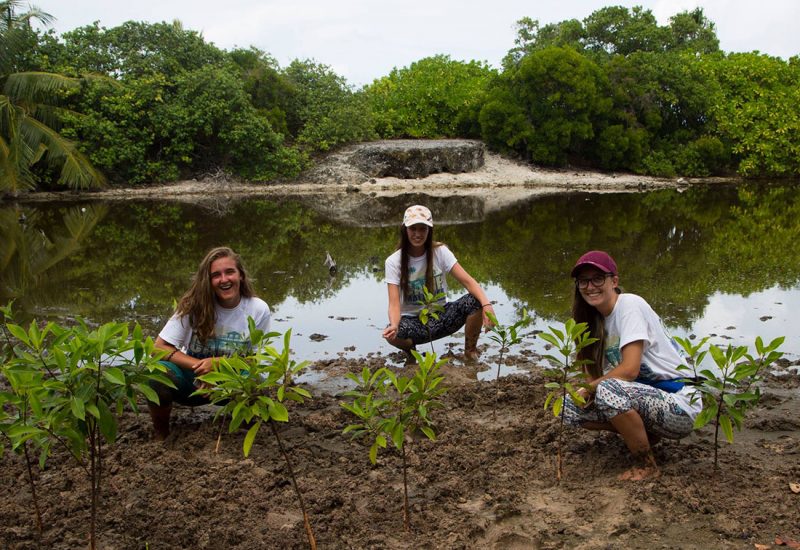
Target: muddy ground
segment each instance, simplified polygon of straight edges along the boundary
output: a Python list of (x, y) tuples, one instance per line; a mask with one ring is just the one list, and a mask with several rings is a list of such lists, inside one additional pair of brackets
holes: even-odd
[[(448, 392), (435, 416), (438, 442), (419, 440), (410, 445), (409, 495), (412, 511), (410, 532), (404, 532), (402, 517), (402, 474), (398, 454), (384, 451), (375, 467), (369, 463), (367, 448), (340, 433), (354, 419), (338, 405), (343, 398), (312, 388), (314, 399), (291, 409), (289, 423), (279, 427), (305, 497), (319, 548), (527, 548), (797, 548), (800, 540), (800, 495), (791, 490), (800, 480), (800, 382), (796, 365), (782, 367), (788, 375), (767, 380), (761, 405), (751, 411), (733, 446), (723, 442), (719, 451), (719, 472), (713, 469), (713, 430), (707, 427), (681, 442), (663, 441), (654, 448), (663, 473), (659, 479), (637, 482), (616, 480), (632, 463), (619, 437), (567, 429), (564, 439), (564, 478), (559, 484), (554, 473), (558, 422), (542, 408), (545, 394), (538, 359), (528, 352), (511, 360), (530, 374), (501, 378), (500, 383), (475, 381), (476, 367), (464, 367), (456, 356), (445, 370)], [(212, 422), (214, 407), (177, 408), (171, 436), (164, 442), (152, 441), (148, 416), (123, 415), (119, 441), (105, 456), (106, 481), (98, 529), (101, 549), (242, 548), (307, 548), (300, 510), (276, 442), (268, 429), (260, 432), (249, 459), (240, 454), (245, 431), (222, 435), (220, 452), (215, 451), (219, 426)], [(89, 519), (89, 492), (84, 473), (57, 451), (45, 470), (36, 474), (45, 525), (41, 548), (86, 548)], [(36, 548), (38, 542), (32, 505), (23, 462), (8, 452), (0, 461), (0, 548)], [(384, 365), (385, 356), (360, 360), (329, 361), (315, 366), (333, 375)]]

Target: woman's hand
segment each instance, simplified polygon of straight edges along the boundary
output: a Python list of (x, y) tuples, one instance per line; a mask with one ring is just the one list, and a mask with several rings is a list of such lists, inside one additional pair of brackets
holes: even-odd
[(576, 402), (576, 403), (580, 408), (584, 408), (590, 405), (593, 400), (593, 392), (588, 389), (584, 387), (580, 387), (575, 393), (579, 396), (584, 399), (584, 404), (581, 405)]
[(487, 312), (491, 313), (496, 319), (496, 315), (493, 308), (492, 303), (487, 303), (489, 304), (482, 308), (482, 324), (484, 328), (484, 332), (488, 332), (494, 324), (487, 314)]
[(194, 372), (196, 376), (201, 376), (206, 374), (210, 372), (214, 369), (214, 361), (218, 358), (210, 357), (201, 360), (192, 365), (191, 368)]
[(399, 326), (391, 324), (384, 329), (382, 334), (385, 339), (392, 339), (396, 338), (398, 327)]

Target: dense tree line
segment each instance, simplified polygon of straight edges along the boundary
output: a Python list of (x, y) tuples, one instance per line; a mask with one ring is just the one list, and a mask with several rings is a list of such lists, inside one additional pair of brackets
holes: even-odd
[(517, 37), (498, 71), (479, 61), (461, 62), (444, 55), (421, 59), (357, 90), (331, 69), (312, 60), (295, 60), (283, 68), (267, 53), (254, 48), (222, 50), (179, 23), (128, 22), (110, 29), (94, 24), (60, 34), (36, 31), (31, 21), (48, 22), (52, 17), (13, 0), (0, 1), (0, 192), (68, 185), (81, 188), (102, 184), (149, 184), (222, 171), (257, 181), (293, 176), (312, 164), (317, 155), (348, 143), (379, 138), (481, 137), (491, 148), (546, 166), (572, 165), (663, 176), (737, 174), (750, 177), (795, 177), (800, 175), (800, 56), (786, 61), (758, 53), (730, 54), (720, 51), (714, 25), (699, 8), (673, 16), (667, 25), (659, 25), (650, 10), (608, 6), (583, 19), (543, 25), (527, 17), (518, 22)]

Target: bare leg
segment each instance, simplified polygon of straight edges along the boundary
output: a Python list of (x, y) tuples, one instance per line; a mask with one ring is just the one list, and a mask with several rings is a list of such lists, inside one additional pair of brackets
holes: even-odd
[(390, 344), (400, 349), (405, 352), (406, 357), (405, 362), (406, 366), (409, 366), (417, 364), (416, 358), (411, 354), (411, 350), (415, 350), (415, 345), (411, 339), (390, 338), (386, 338), (386, 341)]
[(152, 403), (148, 402), (149, 409), (154, 431), (153, 439), (160, 441), (166, 439), (170, 431), (170, 418), (172, 406), (171, 404), (164, 406), (159, 406)]
[(623, 473), (619, 479), (624, 480), (640, 480), (659, 477), (660, 473), (654, 459), (644, 424), (638, 412), (634, 410), (629, 410), (610, 419), (610, 423), (623, 438), (632, 455), (642, 463), (642, 467), (635, 467)]
[(477, 349), (477, 344), (483, 322), (483, 315), (481, 310), (479, 310), (468, 316), (465, 325), (465, 353), (464, 351), (465, 360), (469, 362), (477, 361), (480, 355)]
[(404, 339), (393, 337), (395, 338), (386, 338), (386, 341), (393, 346), (400, 349), (404, 351), (408, 351), (414, 348), (414, 342), (410, 339)]

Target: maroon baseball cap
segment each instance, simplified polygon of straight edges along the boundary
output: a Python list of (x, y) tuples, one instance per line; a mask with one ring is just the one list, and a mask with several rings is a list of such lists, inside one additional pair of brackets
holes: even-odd
[(575, 278), (577, 270), (586, 265), (593, 266), (606, 273), (610, 273), (616, 275), (618, 274), (616, 264), (613, 258), (607, 253), (603, 251), (598, 251), (596, 250), (587, 252), (580, 257), (571, 271), (571, 276)]

